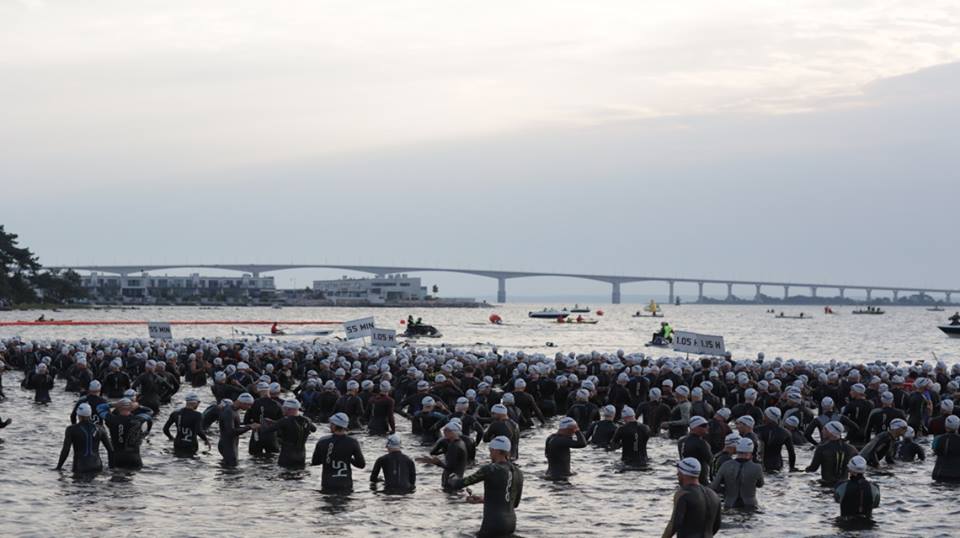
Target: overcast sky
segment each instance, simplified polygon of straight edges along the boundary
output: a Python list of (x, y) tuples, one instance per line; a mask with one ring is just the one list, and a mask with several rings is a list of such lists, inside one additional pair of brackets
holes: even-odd
[[(0, 1), (0, 221), (48, 264), (303, 262), (432, 265), (529, 270), (847, 282), (959, 288), (960, 249), (955, 247), (960, 71), (960, 7), (956, 1), (611, 1), (213, 1)], [(509, 284), (518, 293), (605, 292), (605, 285), (574, 281), (530, 280)], [(450, 294), (492, 293), (494, 284), (481, 278), (436, 276)], [(279, 283), (304, 285), (315, 274), (280, 275)]]

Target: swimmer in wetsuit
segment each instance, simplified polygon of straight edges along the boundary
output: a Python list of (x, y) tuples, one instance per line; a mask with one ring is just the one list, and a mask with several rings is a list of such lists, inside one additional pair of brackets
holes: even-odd
[(107, 432), (92, 422), (93, 411), (90, 405), (82, 402), (76, 409), (76, 415), (78, 423), (68, 426), (65, 431), (63, 444), (58, 463), (55, 470), (61, 470), (72, 448), (73, 454), (72, 471), (76, 474), (87, 474), (101, 472), (103, 467), (99, 452), (101, 443), (107, 448), (108, 454), (112, 449)]
[(960, 417), (951, 414), (945, 421), (946, 433), (936, 437), (933, 441), (931, 447), (933, 452), (937, 457), (933, 471), (932, 478), (937, 481), (960, 482), (960, 435), (958, 431), (960, 427)]
[(228, 399), (222, 400), (219, 415), (220, 438), (218, 442), (218, 449), (223, 459), (223, 466), (228, 467), (236, 467), (238, 463), (239, 436), (253, 429), (259, 428), (259, 425), (242, 426), (240, 417), (237, 411), (250, 409), (254, 402), (254, 397), (248, 393), (242, 393), (236, 401), (232, 402)]
[(821, 475), (821, 481), (824, 485), (833, 486), (842, 479), (848, 462), (859, 453), (853, 446), (845, 442), (842, 438), (844, 427), (840, 422), (833, 421), (826, 424), (821, 431), (825, 440), (817, 446), (810, 464), (804, 472), (813, 472), (820, 469)]
[[(115, 404), (105, 403), (98, 406), (96, 410), (102, 422), (109, 430), (113, 451), (109, 452), (111, 468), (138, 469), (142, 468), (142, 461), (140, 453), (140, 445), (144, 436), (143, 431), (145, 422), (148, 426), (152, 422), (153, 410), (142, 406), (126, 397)], [(114, 412), (110, 412), (112, 406), (116, 408)]]
[(326, 493), (335, 493), (342, 494), (351, 492), (353, 487), (352, 474), (352, 466), (361, 469), (365, 467), (365, 461), (359, 443), (353, 438), (347, 435), (350, 419), (345, 413), (339, 412), (330, 417), (330, 426), (332, 434), (321, 439), (317, 443), (312, 458), (312, 465), (322, 465), (321, 492)]
[(662, 534), (662, 538), (669, 538), (675, 535), (679, 538), (712, 538), (719, 530), (721, 522), (721, 502), (719, 497), (713, 490), (700, 484), (698, 478), (702, 471), (699, 460), (692, 458), (686, 458), (677, 463), (679, 487), (674, 495), (673, 510), (669, 523)]
[(384, 490), (388, 493), (410, 493), (415, 489), (416, 481), (416, 467), (413, 461), (409, 457), (402, 453), (402, 445), (400, 437), (395, 434), (391, 434), (386, 441), (387, 454), (382, 456), (375, 461), (370, 477), (371, 483), (379, 482), (379, 475), (383, 472)]
[(624, 424), (617, 429), (606, 450), (614, 450), (622, 447), (621, 456), (622, 463), (626, 466), (638, 468), (647, 466), (648, 460), (646, 448), (650, 435), (650, 428), (637, 422), (634, 410), (628, 406), (624, 406), (621, 413)]
[(878, 486), (868, 481), (864, 476), (867, 466), (867, 460), (860, 456), (854, 456), (847, 465), (850, 479), (839, 483), (835, 489), (835, 499), (841, 506), (841, 516), (847, 518), (870, 518), (873, 509), (879, 506), (880, 500), (880, 492)]
[(565, 479), (573, 474), (570, 469), (570, 448), (586, 448), (586, 440), (577, 423), (572, 417), (563, 417), (560, 421), (558, 431), (547, 438), (545, 444), (545, 453), (548, 463), (546, 474), (549, 479)]
[(600, 409), (600, 420), (592, 422), (587, 430), (585, 437), (591, 445), (602, 448), (606, 448), (618, 428), (614, 421), (617, 411), (613, 405), (607, 405)]
[(275, 434), (280, 446), (278, 464), (282, 467), (293, 469), (299, 469), (304, 467), (306, 462), (306, 450), (305, 446), (307, 437), (313, 432), (317, 431), (316, 426), (308, 419), (300, 414), (301, 403), (294, 399), (288, 399), (282, 403), (283, 416), (280, 420), (268, 422), (260, 426), (260, 433), (267, 434)]
[(468, 453), (465, 441), (461, 438), (462, 427), (459, 421), (450, 421), (443, 428), (444, 441), (443, 446), (444, 460), (436, 456), (418, 458), (419, 462), (436, 465), (443, 468), (441, 484), (444, 489), (449, 488), (448, 484), (450, 476), (463, 476), (468, 462)]
[[(186, 395), (184, 407), (171, 413), (163, 427), (163, 431), (167, 438), (174, 442), (174, 454), (178, 457), (190, 457), (196, 454), (199, 448), (198, 438), (203, 440), (208, 450), (210, 449), (210, 443), (205, 433), (203, 425), (203, 415), (197, 409), (200, 403), (199, 395), (192, 392)], [(176, 424), (176, 436), (170, 434), (170, 428)]]
[(489, 444), (491, 463), (485, 465), (472, 475), (462, 478), (451, 475), (449, 485), (452, 489), (462, 489), (480, 482), (484, 483), (484, 494), (482, 498), (471, 496), (469, 500), (473, 502), (482, 502), (484, 506), (482, 524), (477, 536), (481, 538), (506, 537), (512, 535), (516, 529), (516, 515), (514, 509), (519, 506), (522, 497), (523, 475), (520, 469), (509, 460), (512, 449), (510, 438), (499, 436), (492, 439)]

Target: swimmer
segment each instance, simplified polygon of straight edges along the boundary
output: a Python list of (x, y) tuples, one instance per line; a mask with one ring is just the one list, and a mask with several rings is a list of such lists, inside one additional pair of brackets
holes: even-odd
[(600, 415), (601, 419), (590, 424), (585, 435), (585, 437), (591, 445), (602, 448), (606, 448), (617, 429), (617, 424), (613, 421), (616, 414), (616, 408), (612, 405), (607, 405), (600, 409)]
[(490, 443), (496, 437), (502, 436), (510, 440), (510, 457), (512, 461), (517, 461), (519, 454), (519, 426), (509, 418), (507, 407), (501, 404), (494, 404), (491, 409), (492, 421), (485, 431), (483, 438), (484, 442)]
[(945, 421), (945, 433), (933, 439), (932, 450), (936, 457), (936, 461), (933, 471), (933, 479), (939, 481), (960, 481), (960, 435), (958, 431), (960, 427), (960, 417), (951, 414)]
[(698, 460), (701, 466), (701, 474), (699, 478), (700, 482), (706, 484), (709, 478), (709, 471), (713, 456), (709, 445), (705, 438), (708, 431), (708, 421), (704, 418), (700, 416), (692, 416), (689, 421), (689, 427), (690, 433), (682, 438), (678, 441), (678, 450), (680, 459), (692, 457)]
[(634, 467), (644, 467), (648, 466), (647, 443), (651, 434), (651, 429), (636, 420), (635, 411), (630, 406), (624, 406), (620, 414), (624, 423), (615, 432), (606, 450), (614, 450), (621, 447), (621, 459), (624, 465)]
[(516, 531), (516, 519), (515, 508), (519, 506), (522, 497), (523, 475), (519, 468), (511, 462), (511, 454), (513, 450), (510, 439), (504, 436), (498, 436), (489, 441), (489, 447), (491, 462), (469, 476), (462, 478), (451, 476), (449, 486), (453, 489), (462, 489), (480, 482), (484, 483), (484, 494), (482, 498), (470, 497), (471, 502), (482, 502), (484, 506), (482, 523), (477, 537), (486, 538), (510, 536)]
[[(76, 424), (77, 420), (76, 411), (82, 403), (87, 403), (92, 409), (96, 409), (101, 404), (108, 402), (100, 396), (101, 392), (101, 383), (96, 380), (88, 382), (87, 394), (79, 399), (71, 412), (70, 420), (72, 424)], [(94, 424), (100, 424), (100, 416), (94, 413), (90, 418)]]
[(680, 461), (677, 465), (678, 472), (677, 476), (680, 486), (673, 497), (673, 510), (668, 524), (662, 534), (662, 538), (669, 538), (676, 534), (680, 538), (711, 538), (719, 531), (721, 523), (721, 501), (717, 494), (709, 488), (699, 483), (699, 476), (703, 473), (698, 459), (692, 458), (687, 458)]
[(437, 446), (442, 446), (443, 460), (436, 456), (417, 458), (421, 463), (432, 464), (443, 468), (441, 483), (442, 487), (447, 488), (448, 481), (451, 475), (462, 476), (468, 463), (468, 456), (466, 444), (461, 437), (462, 429), (460, 421), (450, 421), (443, 428), (443, 439)]
[(73, 454), (72, 471), (76, 474), (98, 473), (104, 468), (100, 456), (100, 447), (101, 443), (105, 446), (109, 454), (112, 450), (107, 432), (92, 422), (93, 411), (89, 403), (81, 403), (76, 410), (76, 417), (78, 422), (67, 427), (65, 431), (63, 444), (58, 463), (54, 470), (61, 470), (72, 448)]
[(570, 469), (570, 448), (586, 448), (586, 440), (576, 420), (570, 417), (563, 417), (560, 421), (558, 431), (548, 436), (545, 442), (545, 453), (548, 463), (546, 474), (551, 479), (561, 479), (569, 477), (573, 474)]
[[(115, 404), (108, 403), (100, 404), (96, 410), (102, 422), (109, 429), (111, 444), (114, 450), (108, 453), (110, 468), (136, 469), (142, 468), (142, 461), (140, 453), (140, 445), (143, 439), (145, 426), (152, 422), (153, 410), (127, 398), (123, 398)], [(116, 408), (111, 413), (111, 407)]]
[(760, 440), (763, 451), (762, 462), (765, 472), (779, 471), (783, 468), (782, 449), (786, 447), (788, 455), (789, 470), (793, 472), (798, 471), (796, 467), (796, 456), (792, 438), (789, 432), (779, 424), (781, 416), (781, 409), (771, 406), (764, 409), (764, 424), (759, 427), (756, 432)]
[(738, 443), (741, 438), (739, 433), (735, 431), (729, 434), (725, 437), (723, 450), (714, 456), (712, 462), (710, 470), (710, 478), (711, 482), (719, 472), (720, 467), (725, 463), (734, 459), (736, 452)]
[(241, 425), (241, 421), (237, 411), (250, 409), (254, 402), (253, 396), (248, 393), (242, 393), (233, 403), (227, 399), (223, 400), (224, 404), (220, 410), (219, 417), (220, 438), (218, 444), (218, 449), (223, 459), (223, 466), (228, 467), (236, 467), (238, 463), (239, 437), (250, 430), (260, 427), (255, 424), (245, 426)]
[(353, 490), (352, 467), (360, 469), (365, 468), (365, 461), (359, 443), (353, 438), (348, 435), (350, 420), (345, 413), (339, 412), (330, 417), (330, 426), (331, 434), (322, 438), (317, 442), (312, 458), (312, 465), (322, 465), (321, 491), (325, 493), (349, 493)]
[(840, 483), (835, 489), (834, 499), (841, 504), (841, 517), (859, 517), (870, 518), (873, 509), (878, 507), (880, 502), (880, 494), (879, 487), (864, 478), (868, 462), (862, 456), (854, 456), (847, 465), (849, 479)]
[(840, 422), (833, 421), (826, 424), (822, 431), (825, 440), (816, 447), (811, 462), (804, 472), (813, 472), (819, 469), (821, 473), (821, 482), (825, 485), (834, 486), (841, 480), (846, 470), (847, 465), (853, 457), (858, 455), (857, 449), (845, 442), (842, 438), (844, 427)]
[(301, 405), (299, 401), (294, 399), (288, 399), (283, 402), (282, 407), (283, 418), (276, 421), (267, 420), (266, 424), (261, 425), (259, 433), (266, 435), (275, 434), (280, 447), (279, 452), (278, 464), (282, 467), (290, 469), (300, 469), (306, 466), (306, 440), (310, 434), (317, 431), (316, 426), (308, 419), (300, 414)]
[[(189, 457), (195, 455), (199, 447), (198, 438), (203, 440), (208, 450), (210, 449), (210, 444), (203, 427), (203, 416), (197, 409), (200, 403), (199, 395), (192, 392), (186, 395), (184, 407), (171, 413), (163, 427), (163, 431), (167, 438), (174, 441), (174, 454), (179, 457)], [(170, 434), (170, 428), (176, 424), (176, 436)]]
[(894, 451), (896, 460), (906, 462), (912, 462), (916, 460), (925, 461), (925, 449), (915, 441), (915, 433), (912, 427), (908, 427), (901, 440), (897, 443)]
[(752, 440), (748, 438), (742, 438), (737, 442), (736, 453), (736, 458), (723, 464), (710, 485), (711, 489), (724, 494), (724, 509), (739, 508), (754, 509), (758, 507), (756, 489), (764, 486), (763, 467), (752, 460), (755, 448)]
[(384, 490), (389, 493), (410, 493), (415, 489), (416, 481), (416, 467), (413, 461), (402, 452), (402, 443), (400, 437), (395, 434), (391, 434), (386, 441), (387, 454), (380, 457), (375, 461), (369, 480), (373, 483), (379, 481), (379, 476), (382, 472), (384, 479)]
[(864, 458), (868, 465), (875, 468), (878, 467), (881, 459), (885, 460), (887, 464), (894, 464), (894, 448), (896, 443), (899, 439), (906, 431), (908, 427), (907, 422), (903, 419), (898, 418), (891, 421), (887, 431), (882, 431), (863, 447), (859, 455)]

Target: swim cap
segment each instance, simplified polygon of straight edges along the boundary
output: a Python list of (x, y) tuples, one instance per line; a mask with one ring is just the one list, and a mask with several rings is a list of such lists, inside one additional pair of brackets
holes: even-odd
[(87, 403), (82, 403), (77, 406), (76, 415), (79, 417), (88, 417), (92, 416), (92, 410), (91, 406)]
[(438, 374), (437, 376), (436, 374), (434, 381), (437, 383), (442, 383), (446, 381), (446, 377), (442, 374)]
[(435, 406), (435, 400), (431, 397), (430, 396), (426, 396), (421, 400), (421, 404), (425, 407)]
[(789, 426), (795, 428), (799, 427), (800, 422), (798, 417), (794, 416), (796, 415), (791, 415), (784, 420), (784, 424)]
[(913, 428), (908, 426), (907, 430), (904, 432), (903, 437), (906, 439), (913, 439), (915, 435), (915, 432)]
[(890, 430), (899, 430), (904, 429), (908, 426), (907, 422), (902, 419), (897, 418), (891, 421), (888, 428)]
[(391, 449), (397, 449), (401, 448), (402, 444), (401, 438), (397, 434), (392, 434), (387, 437), (386, 444), (386, 448)]
[(866, 459), (859, 455), (853, 457), (848, 464), (848, 470), (854, 473), (859, 474), (863, 474), (866, 472), (867, 464)]
[(351, 380), (347, 382), (346, 386), (347, 390), (355, 390), (359, 389), (359, 382), (358, 384), (355, 380)]
[(459, 397), (456, 401), (456, 405), (469, 405), (469, 400), (465, 397)]
[(514, 387), (517, 389), (523, 389), (526, 387), (526, 383), (523, 379), (517, 378), (514, 383)]
[(621, 411), (621, 417), (625, 418), (628, 417), (635, 417), (635, 413), (634, 409), (628, 406), (624, 406)]
[(725, 407), (720, 409), (715, 413), (720, 416), (725, 420), (729, 420), (731, 416), (731, 410)]
[(673, 381), (670, 379), (667, 379), (662, 382), (662, 386), (671, 387), (672, 389), (673, 385)]
[(946, 399), (941, 402), (941, 410), (948, 414), (953, 412), (954, 406), (954, 402), (950, 399)]
[(254, 400), (253, 396), (248, 393), (245, 392), (240, 395), (236, 400), (240, 403), (249, 404), (253, 404)]
[(301, 406), (300, 402), (295, 399), (288, 399), (283, 402), (282, 408), (286, 409), (290, 409), (299, 410)]
[(694, 387), (691, 392), (691, 396), (695, 398), (699, 398), (702, 397), (703, 393), (703, 389), (699, 387)]
[(199, 402), (200, 400), (199, 396), (194, 392), (189, 392), (185, 397), (185, 401), (188, 402)]
[(677, 467), (680, 473), (689, 477), (699, 477), (701, 472), (701, 463), (695, 458), (691, 457), (687, 457), (678, 462)]
[(884, 403), (893, 403), (894, 401), (894, 396), (892, 392), (886, 391), (888, 392), (883, 392), (881, 395), (881, 402)]
[(755, 389), (751, 388), (750, 388), (745, 391), (744, 392), (744, 397), (746, 401), (755, 401), (758, 395), (758, 393)]
[(489, 444), (489, 448), (493, 450), (498, 450), (506, 452), (510, 451), (512, 446), (511, 442), (509, 438), (505, 436), (498, 436), (493, 438)]
[(93, 380), (89, 383), (88, 387), (88, 391), (92, 392), (96, 392), (101, 390), (101, 384), (98, 380)]
[(381, 381), (379, 388), (381, 392), (389, 392), (391, 389), (391, 385), (389, 381)]
[(256, 384), (256, 391), (259, 392), (264, 392), (269, 391), (270, 385), (266, 382), (261, 381)]
[(460, 422), (457, 420), (452, 420), (444, 426), (445, 430), (455, 433), (459, 434), (463, 431)]
[(578, 389), (576, 393), (576, 396), (577, 400), (588, 400), (590, 395), (588, 391), (584, 389)]
[(361, 388), (365, 390), (367, 390), (373, 387), (374, 385), (373, 381), (371, 380), (363, 380), (361, 383)]
[(725, 446), (734, 446), (738, 443), (741, 438), (740, 433), (735, 431), (725, 436), (724, 441)]
[(422, 380), (417, 382), (417, 389), (420, 390), (429, 388), (429, 384), (426, 380)]
[(694, 416), (689, 419), (689, 428), (692, 429), (708, 425), (708, 421), (704, 418), (700, 416)]
[(220, 405), (224, 407), (229, 407), (233, 405), (233, 400), (227, 398), (223, 398), (220, 402)]
[(659, 400), (661, 397), (661, 390), (658, 388), (652, 388), (649, 392), (649, 398), (652, 400)]
[(131, 407), (132, 405), (132, 401), (127, 398), (123, 398), (117, 403), (118, 407)]
[(499, 404), (495, 404), (491, 409), (491, 414), (506, 415), (509, 413), (505, 405)]
[(281, 391), (281, 387), (279, 383), (274, 382), (269, 385), (269, 390), (270, 394), (279, 394)]
[(769, 420), (775, 422), (779, 422), (781, 418), (782, 414), (781, 410), (779, 408), (771, 406), (766, 408), (764, 412), (764, 416)]
[(744, 437), (740, 439), (737, 443), (737, 447), (736, 452), (739, 454), (752, 453), (754, 448), (754, 442), (749, 438)]
[(864, 385), (860, 383), (856, 383), (851, 387), (851, 391), (859, 394), (863, 394), (866, 392), (866, 388)]
[(689, 396), (690, 392), (690, 390), (685, 386), (681, 385), (675, 389), (675, 393), (681, 396), (685, 397)]
[(827, 423), (824, 429), (826, 431), (838, 438), (842, 436), (844, 432), (844, 427), (842, 423), (836, 421), (832, 421)]
[(502, 403), (506, 405), (510, 405), (515, 404), (515, 398), (513, 394), (508, 392), (508, 393), (503, 394), (501, 398)]
[(960, 418), (955, 415), (949, 415), (945, 420), (945, 429), (948, 431), (957, 431), (960, 427)]
[(337, 426), (341, 428), (347, 428), (349, 425), (349, 418), (344, 412), (339, 412), (330, 417), (329, 421), (332, 425)]
[(616, 415), (616, 408), (612, 405), (607, 405), (600, 409), (600, 415), (607, 417), (612, 417)]
[(559, 429), (567, 429), (576, 426), (577, 424), (576, 420), (571, 417), (563, 417), (559, 423)]
[(832, 409), (834, 406), (834, 402), (832, 398), (828, 396), (829, 397), (824, 397), (821, 401), (821, 406), (825, 409)]
[(226, 374), (222, 371), (217, 371), (214, 375), (214, 380), (218, 382), (223, 381), (226, 379)]
[(755, 426), (755, 422), (754, 418), (750, 415), (744, 415), (737, 419), (736, 422), (738, 424), (742, 424), (752, 428)]

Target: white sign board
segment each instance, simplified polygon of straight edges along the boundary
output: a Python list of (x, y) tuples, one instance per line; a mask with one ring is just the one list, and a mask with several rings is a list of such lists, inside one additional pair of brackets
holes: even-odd
[(371, 333), (371, 344), (386, 347), (396, 347), (397, 344), (396, 339), (396, 331), (391, 329), (380, 329), (374, 328)]
[(371, 335), (375, 327), (375, 321), (373, 317), (359, 319), (345, 322), (342, 324), (348, 340), (366, 337)]
[(724, 341), (722, 336), (706, 335), (689, 332), (679, 331), (673, 332), (673, 349), (678, 352), (695, 354), (700, 355), (721, 355), (725, 353)]
[(149, 339), (164, 340), (173, 340), (172, 333), (171, 324), (166, 322), (148, 322)]

